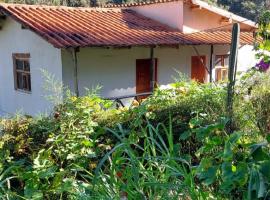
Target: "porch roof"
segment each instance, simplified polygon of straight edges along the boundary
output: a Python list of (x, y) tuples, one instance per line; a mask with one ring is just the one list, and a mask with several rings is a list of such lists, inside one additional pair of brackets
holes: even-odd
[[(229, 31), (225, 31), (215, 30), (217, 31), (212, 31), (198, 32), (189, 34), (185, 34), (184, 33), (183, 38), (188, 41), (194, 45), (223, 45), (230, 44), (231, 42), (232, 33)], [(253, 44), (255, 40), (254, 37), (254, 33), (241, 31), (240, 36), (240, 44), (244, 45), (245, 44)], [(260, 40), (260, 38), (257, 39)]]
[[(57, 48), (84, 47), (106, 47), (110, 46), (115, 47), (144, 46), (164, 46), (187, 45), (216, 44), (230, 44), (231, 40), (231, 33), (226, 31), (204, 32), (189, 34), (184, 34), (179, 31), (161, 23), (143, 16), (129, 9), (109, 8), (73, 8), (61, 6), (60, 7), (52, 6), (40, 6), (17, 4), (0, 4), (0, 14), (4, 16), (9, 16), (25, 27), (34, 32)], [(253, 44), (253, 33), (249, 32), (241, 33), (241, 44)]]

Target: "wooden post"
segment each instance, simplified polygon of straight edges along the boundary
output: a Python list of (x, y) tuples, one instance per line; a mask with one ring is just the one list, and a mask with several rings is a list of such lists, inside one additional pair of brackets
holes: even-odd
[(75, 94), (78, 98), (79, 97), (79, 93), (78, 78), (78, 65), (77, 52), (79, 52), (79, 48), (73, 48), (72, 51), (73, 62), (74, 68), (74, 86)]
[(213, 79), (212, 72), (214, 67), (213, 64), (213, 58), (214, 60), (213, 55), (214, 49), (213, 45), (211, 45), (210, 56), (210, 68), (209, 66), (210, 75), (209, 73), (210, 79), (210, 83), (214, 82), (213, 81)]
[(150, 68), (150, 77), (151, 75), (150, 82), (150, 86), (151, 92), (153, 92), (155, 87), (155, 73), (156, 75), (155, 68), (155, 64), (154, 51), (154, 47), (151, 47), (150, 52), (151, 65)]
[(227, 112), (229, 120), (228, 124), (227, 125), (227, 132), (229, 133), (233, 133), (233, 124), (232, 120), (233, 116), (233, 106), (234, 94), (234, 90), (236, 79), (237, 66), (238, 52), (240, 37), (240, 24), (238, 23), (234, 23), (232, 31), (232, 38), (229, 61), (229, 65), (228, 80), (229, 80), (228, 85), (227, 104)]

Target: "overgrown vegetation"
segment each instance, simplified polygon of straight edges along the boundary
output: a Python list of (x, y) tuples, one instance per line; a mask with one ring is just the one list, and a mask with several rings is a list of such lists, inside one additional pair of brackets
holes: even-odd
[(145, 100), (139, 106), (137, 101), (129, 108), (116, 109), (113, 102), (101, 99), (94, 90), (85, 96), (77, 98), (68, 93), (64, 101), (56, 106), (52, 114), (47, 117), (34, 117), (18, 116), (8, 119), (0, 119), (0, 199), (7, 199), (132, 199), (270, 199), (270, 119), (269, 115), (270, 109), (270, 73), (268, 69), (270, 65), (269, 42), (269, 12), (262, 15), (259, 35), (263, 38), (263, 42), (257, 46), (260, 61), (258, 65), (242, 76), (237, 82), (235, 88), (233, 124), (233, 133), (228, 133), (225, 128), (228, 121), (226, 110), (226, 99), (227, 89), (226, 84), (200, 84), (187, 80), (178, 80), (164, 89), (158, 88), (153, 95)]
[(225, 132), (226, 118), (225, 106), (226, 90), (222, 85), (216, 86), (209, 84), (200, 85), (195, 82), (178, 82), (165, 89), (156, 91), (154, 95), (143, 102), (141, 106), (134, 105), (129, 109), (115, 109), (112, 102), (103, 100), (94, 93), (78, 98), (69, 95), (64, 102), (55, 108), (54, 112), (50, 117), (35, 118), (19, 117), (1, 120), (1, 137), (0, 150), (1, 156), (0, 195), (4, 199), (119, 199), (125, 196), (129, 199), (228, 199), (232, 196), (236, 199), (245, 199), (268, 198), (270, 169), (268, 137), (267, 128), (269, 124), (268, 118), (264, 118), (263, 113), (268, 111), (265, 106), (266, 96), (270, 95), (270, 90), (266, 88), (269, 80), (269, 75), (255, 70), (241, 80), (248, 83), (256, 76), (260, 77), (260, 81), (256, 83), (250, 93), (246, 92), (241, 83), (237, 86), (239, 91), (235, 107), (238, 114), (235, 118), (236, 130), (233, 134), (229, 135)]

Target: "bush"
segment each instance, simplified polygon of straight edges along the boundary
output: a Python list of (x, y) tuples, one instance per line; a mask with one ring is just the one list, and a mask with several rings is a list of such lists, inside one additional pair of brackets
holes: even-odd
[(22, 117), (1, 120), (0, 152), (1, 156), (0, 174), (0, 196), (4, 199), (117, 199), (126, 197), (130, 199), (229, 199), (232, 195), (236, 199), (254, 199), (263, 197), (268, 198), (269, 182), (269, 146), (266, 140), (268, 135), (267, 129), (268, 121), (265, 114), (268, 110), (268, 102), (267, 76), (251, 84), (255, 79), (254, 72), (241, 80), (238, 85), (235, 107), (235, 116), (234, 120), (237, 131), (231, 135), (227, 135), (225, 128), (227, 122), (225, 109), (226, 89), (222, 85), (200, 84), (193, 82), (179, 82), (169, 85), (166, 89), (158, 88), (153, 95), (142, 102), (139, 107), (136, 102), (129, 108), (116, 109), (112, 102), (99, 98), (95, 92), (79, 98), (68, 95), (63, 103), (57, 106), (51, 116), (38, 118)]

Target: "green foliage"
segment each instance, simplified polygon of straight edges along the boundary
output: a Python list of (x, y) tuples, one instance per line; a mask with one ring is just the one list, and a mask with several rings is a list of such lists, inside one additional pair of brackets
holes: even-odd
[[(166, 185), (169, 180), (174, 179), (174, 183), (179, 186), (184, 184), (176, 173), (182, 173), (188, 177), (185, 184), (194, 185), (193, 193), (205, 193), (195, 185), (195, 171), (190, 169), (192, 159), (188, 156), (188, 152), (195, 152), (200, 145), (196, 143), (185, 143), (179, 139), (179, 133), (189, 130), (190, 119), (201, 116), (201, 122), (205, 124), (217, 120), (224, 109), (224, 98), (225, 92), (223, 88), (210, 85), (200, 85), (194, 82), (181, 82), (171, 85), (169, 89), (163, 90), (157, 90), (154, 96), (144, 101), (141, 106), (134, 105), (129, 109), (115, 109), (113, 103), (99, 98), (95, 91), (86, 96), (78, 98), (68, 95), (63, 104), (58, 105), (50, 116), (37, 118), (17, 117), (13, 119), (2, 119), (1, 124), (1, 140), (0, 146), (1, 160), (0, 193), (3, 198), (50, 199), (81, 199), (103, 194), (101, 189), (105, 190), (104, 181), (106, 177), (111, 178), (112, 169), (116, 168), (113, 164), (116, 157), (115, 164), (119, 167), (123, 164), (128, 166), (133, 170), (137, 169), (137, 176), (145, 175), (141, 180), (141, 185), (137, 186), (135, 180), (128, 185), (130, 194), (135, 195), (134, 191), (141, 191), (145, 196), (154, 197), (163, 197), (170, 194), (167, 192), (172, 185)], [(106, 190), (110, 195), (121, 195), (114, 191), (121, 191), (118, 184), (111, 190)], [(100, 171), (104, 176), (100, 181), (100, 176), (95, 177), (94, 171)], [(130, 178), (134, 179), (133, 174), (128, 171), (124, 173)], [(175, 195), (180, 194), (179, 188), (169, 195)], [(99, 170), (95, 169), (100, 161), (104, 163), (99, 165)], [(186, 185), (184, 190), (193, 190)], [(169, 172), (156, 178), (164, 171)], [(159, 154), (159, 159), (153, 158)], [(145, 172), (138, 170), (144, 168)], [(146, 183), (151, 178), (152, 182)], [(211, 194), (206, 191), (206, 196)], [(169, 164), (174, 163), (174, 167)], [(161, 164), (160, 168), (155, 169)], [(111, 131), (106, 128), (110, 127)], [(154, 186), (156, 183), (159, 187)]]
[(234, 122), (236, 131), (229, 136), (224, 129), (227, 123), (225, 106), (226, 94), (226, 87), (222, 85), (201, 84), (191, 81), (177, 82), (166, 87), (157, 89), (154, 94), (145, 100), (138, 107), (138, 102), (134, 102), (130, 108), (116, 109), (113, 102), (99, 98), (96, 91), (91, 92), (87, 95), (79, 98), (67, 95), (63, 103), (56, 106), (53, 113), (46, 117), (33, 118), (20, 116), (10, 119), (1, 119), (0, 154), (0, 195), (2, 199), (116, 199), (125, 198), (132, 199), (229, 199), (252, 199), (269, 198), (270, 159), (269, 150), (269, 121), (268, 117), (270, 101), (268, 88), (269, 80), (269, 74), (254, 70), (243, 76), (236, 86), (235, 111)]
[[(263, 72), (254, 68), (242, 76), (240, 80), (236, 83), (233, 124), (233, 133), (228, 135), (225, 130), (228, 120), (226, 116), (226, 89), (225, 85), (199, 84), (181, 77), (177, 79), (176, 83), (157, 89), (153, 95), (139, 103), (135, 101), (130, 108), (116, 109), (113, 102), (101, 99), (98, 95), (97, 90), (91, 91), (86, 96), (77, 98), (67, 93), (63, 103), (61, 93), (65, 90), (62, 85), (54, 86), (49, 84), (57, 81), (51, 76), (45, 73), (48, 79), (47, 86), (60, 101), (55, 101), (50, 95), (49, 99), (58, 104), (51, 115), (38, 117), (17, 116), (13, 118), (0, 120), (0, 199), (51, 199), (133, 199), (193, 199), (197, 200), (226, 199), (270, 199), (270, 116), (270, 92), (269, 88), (270, 80), (269, 72)], [(269, 44), (269, 11), (260, 18), (260, 32), (264, 42), (257, 47), (262, 51), (257, 55), (266, 62), (269, 56), (267, 52)]]
[(0, 176), (2, 182), (0, 194), (9, 198), (19, 197), (29, 199), (75, 199), (87, 193), (86, 185), (90, 179), (88, 176), (92, 173), (93, 169), (97, 162), (110, 147), (110, 137), (103, 137), (103, 133), (102, 129), (96, 129), (97, 123), (93, 121), (92, 116), (94, 112), (98, 112), (103, 108), (110, 106), (106, 101), (102, 100), (94, 95), (90, 94), (81, 98), (76, 98), (71, 96), (67, 98), (63, 105), (59, 105), (52, 116), (35, 119), (22, 117), (18, 117), (14, 119), (4, 119), (1, 121), (2, 129), (0, 150), (1, 156)]
[[(181, 157), (179, 144), (173, 140), (173, 132), (172, 128), (166, 128), (163, 124), (159, 124), (155, 127), (148, 123), (145, 127), (141, 127), (137, 132), (132, 132), (126, 135), (122, 128), (117, 131), (111, 131), (118, 138), (120, 142), (113, 150), (108, 153), (100, 163), (96, 170), (95, 187), (96, 194), (99, 199), (105, 198), (110, 199), (118, 198), (126, 196), (129, 199), (186, 199), (190, 198), (195, 199), (214, 199), (209, 191), (203, 191), (199, 184), (196, 183), (195, 172), (190, 163)], [(160, 135), (165, 131), (165, 136)]]
[(210, 1), (220, 6), (222, 6), (226, 8), (230, 11), (234, 13), (249, 19), (255, 21), (257, 20), (259, 15), (265, 10), (266, 10), (270, 8), (270, 5), (268, 0), (212, 0)]

